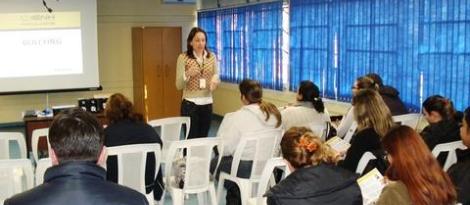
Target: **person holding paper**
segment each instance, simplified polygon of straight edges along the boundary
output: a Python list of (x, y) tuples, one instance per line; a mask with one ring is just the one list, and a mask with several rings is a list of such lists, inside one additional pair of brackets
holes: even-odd
[(212, 93), (217, 87), (220, 82), (216, 56), (208, 50), (206, 45), (207, 39), (207, 34), (202, 28), (194, 27), (190, 32), (187, 39), (187, 51), (179, 55), (177, 61), (176, 86), (178, 90), (183, 90), (183, 99), (181, 105), (181, 116), (189, 116), (191, 119), (190, 129), (188, 139), (202, 137), (206, 137), (208, 134), (211, 122), (212, 114), (212, 104), (213, 102)]
[(320, 138), (314, 135), (310, 129), (303, 127), (293, 127), (286, 131), (281, 141), (281, 148), (282, 154), (292, 172), (292, 173), (266, 193), (267, 201), (268, 205), (294, 204), (297, 205), (308, 205), (312, 204), (319, 205), (362, 205), (362, 198), (360, 189), (357, 183), (357, 176), (350, 172), (335, 165), (339, 159), (339, 155), (328, 146), (322, 142)]
[[(344, 161), (340, 161), (340, 166), (353, 172), (355, 172), (360, 159), (365, 152), (380, 152), (382, 149), (381, 142), (381, 138), (395, 125), (392, 118), (389, 110), (385, 104), (382, 98), (377, 91), (369, 89), (364, 89), (357, 92), (357, 94), (353, 97), (354, 117), (358, 125), (356, 132), (352, 137), (351, 142), (351, 146), (347, 151)], [(378, 170), (381, 171), (385, 171), (385, 167), (384, 170)]]
[(463, 144), (468, 147), (466, 150), (457, 150), (457, 163), (453, 165), (449, 168), (448, 172), (454, 184), (457, 188), (458, 192), (458, 201), (463, 204), (466, 205), (470, 204), (470, 171), (469, 173), (470, 167), (470, 149), (468, 149), (470, 146), (470, 106), (464, 111), (464, 117), (462, 121), (462, 125), (460, 129), (460, 134)]
[(456, 203), (456, 192), (452, 183), (449, 177), (443, 170), (426, 145), (418, 133), (408, 126), (400, 126), (393, 129), (384, 137), (382, 141), (384, 148), (388, 154), (387, 157), (390, 164), (385, 175), (388, 179), (387, 185), (383, 189), (376, 205), (393, 205), (397, 204), (404, 205), (447, 205)]

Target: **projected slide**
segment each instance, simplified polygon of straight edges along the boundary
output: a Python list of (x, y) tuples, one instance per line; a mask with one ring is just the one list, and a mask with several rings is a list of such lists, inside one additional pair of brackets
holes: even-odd
[(56, 12), (54, 13), (16, 13), (0, 14), (0, 78), (8, 78), (42, 76), (65, 75), (72, 74), (81, 74), (83, 70), (82, 40), (80, 24), (80, 12)]

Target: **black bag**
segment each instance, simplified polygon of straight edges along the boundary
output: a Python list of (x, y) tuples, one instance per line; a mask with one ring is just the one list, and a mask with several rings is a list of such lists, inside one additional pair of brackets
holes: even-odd
[(365, 168), (363, 173), (360, 175), (363, 175), (367, 173), (375, 168), (377, 168), (379, 172), (383, 175), (385, 175), (385, 173), (389, 166), (389, 163), (386, 157), (386, 155), (384, 151), (382, 150), (376, 150), (371, 152), (377, 158), (369, 161)]

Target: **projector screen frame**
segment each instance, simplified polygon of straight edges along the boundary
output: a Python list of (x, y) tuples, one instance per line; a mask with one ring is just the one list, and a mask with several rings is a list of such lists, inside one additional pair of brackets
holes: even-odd
[(99, 91), (103, 90), (103, 87), (101, 85), (98, 87), (81, 88), (63, 89), (44, 90), (20, 91), (8, 92), (0, 92), (0, 96), (9, 95), (14, 95), (33, 94), (54, 93), (66, 92), (70, 92), (89, 91)]

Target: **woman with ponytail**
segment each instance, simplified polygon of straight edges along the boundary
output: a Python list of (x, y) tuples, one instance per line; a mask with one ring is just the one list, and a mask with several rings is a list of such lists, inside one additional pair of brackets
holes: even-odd
[(456, 203), (456, 192), (452, 183), (449, 177), (442, 169), (420, 136), (411, 128), (407, 126), (400, 126), (390, 130), (382, 139), (383, 146), (388, 154), (387, 157), (390, 165), (386, 172), (386, 185), (381, 194), (376, 204), (379, 205), (393, 205), (397, 204), (404, 205), (451, 205)]
[(438, 144), (456, 141), (460, 140), (460, 129), (459, 122), (456, 118), (456, 112), (453, 106), (453, 104), (450, 100), (438, 95), (434, 95), (427, 98), (423, 103), (423, 113), (425, 118), (429, 124), (428, 126), (424, 128), (422, 132), (420, 133), (430, 150), (431, 150)]
[(362, 205), (362, 200), (361, 193), (358, 185), (356, 181), (357, 177), (352, 173), (335, 165), (340, 158), (329, 146), (325, 144), (307, 128), (301, 127), (293, 127), (284, 134), (281, 143), (281, 148), (282, 154), (292, 172), (289, 176), (271, 189), (266, 194), (268, 205), (294, 204), (297, 205), (308, 205), (312, 204), (319, 205)]
[(307, 80), (301, 82), (297, 94), (296, 99), (297, 101), (295, 105), (287, 107), (281, 111), (283, 125), (286, 130), (292, 127), (297, 126), (307, 126), (312, 123), (323, 125), (327, 122), (330, 122), (329, 116), (320, 97), (320, 92), (318, 87), (312, 82)]
[[(259, 82), (254, 80), (244, 79), (239, 85), (241, 101), (243, 105), (238, 111), (228, 114), (224, 118), (218, 131), (217, 136), (223, 139), (224, 151), (222, 159), (220, 163), (218, 173), (221, 170), (225, 172), (230, 173), (233, 156), (240, 140), (244, 133), (259, 131), (269, 129), (280, 128), (281, 124), (281, 116), (276, 106), (271, 103), (267, 102), (262, 99), (262, 88)], [(251, 165), (251, 161), (248, 161), (249, 156), (253, 155), (254, 149), (246, 148), (241, 157), (241, 161), (238, 170), (238, 176), (248, 178), (250, 175)], [(239, 191), (237, 186), (232, 183), (225, 183), (225, 188), (227, 189), (226, 204), (228, 205), (233, 204), (237, 205), (241, 204)]]

